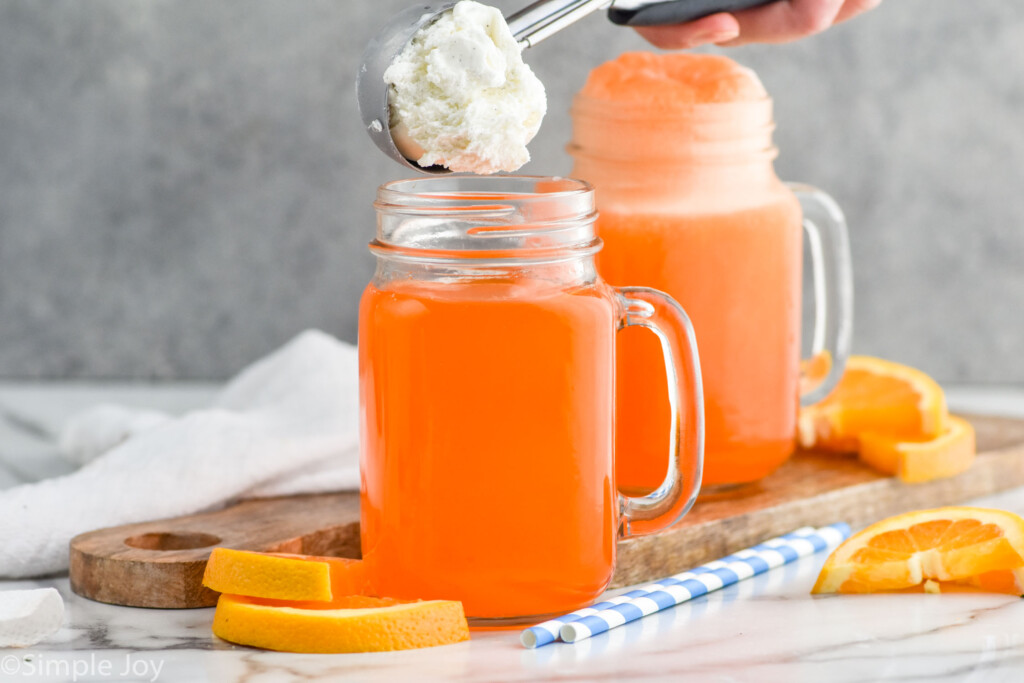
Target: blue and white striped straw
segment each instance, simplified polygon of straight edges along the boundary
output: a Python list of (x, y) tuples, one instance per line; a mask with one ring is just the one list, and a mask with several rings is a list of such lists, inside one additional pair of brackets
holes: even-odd
[(850, 528), (845, 522), (817, 529), (813, 533), (763, 544), (735, 554), (738, 559), (722, 560), (708, 564), (713, 566), (682, 573), (658, 583), (665, 587), (649, 591), (647, 595), (641, 596), (562, 626), (560, 636), (566, 642), (576, 642), (722, 588), (825, 549), (836, 546), (849, 536)]
[[(549, 644), (560, 639), (560, 630), (563, 625), (595, 614), (620, 604), (627, 603), (635, 598), (644, 596), (654, 590), (659, 590), (664, 587), (661, 581), (641, 586), (636, 589), (590, 606), (533, 626), (523, 631), (520, 639), (522, 644), (530, 649)], [(798, 529), (783, 536), (771, 539), (751, 548), (740, 552), (745, 553), (764, 547), (770, 547), (791, 537), (804, 537), (815, 532), (816, 528), (808, 526)], [(740, 559), (739, 553), (736, 553), (698, 567), (690, 572), (709, 571), (727, 562)]]
[(840, 523), (821, 528), (805, 527), (682, 573), (640, 587), (629, 592), (524, 630), (521, 636), (522, 645), (529, 648), (541, 647), (561, 639), (571, 643), (581, 640), (713, 591), (827, 548), (835, 547), (849, 536), (850, 530), (848, 524)]

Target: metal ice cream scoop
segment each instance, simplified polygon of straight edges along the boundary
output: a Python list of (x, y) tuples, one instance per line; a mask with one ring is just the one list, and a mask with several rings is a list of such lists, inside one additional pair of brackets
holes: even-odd
[[(390, 124), (389, 87), (383, 77), (386, 70), (418, 31), (427, 26), (455, 5), (454, 1), (410, 6), (392, 17), (371, 40), (363, 54), (356, 81), (357, 97), (362, 121), (372, 140), (385, 154), (402, 164), (417, 171), (437, 174), (450, 172), (447, 168), (438, 165), (425, 168), (406, 156), (419, 146), (405, 137), (400, 127), (393, 131)], [(634, 26), (666, 25), (682, 23), (720, 12), (730, 12), (766, 4), (775, 0), (540, 0), (506, 18), (515, 39), (525, 48), (532, 46), (599, 9), (607, 8), (609, 19), (616, 24)]]

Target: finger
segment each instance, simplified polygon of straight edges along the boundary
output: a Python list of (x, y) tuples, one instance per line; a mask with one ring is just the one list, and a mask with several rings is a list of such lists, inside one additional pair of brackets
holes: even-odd
[(877, 7), (881, 4), (882, 0), (845, 0), (845, 1), (836, 18), (834, 23), (840, 23)]
[(832, 25), (844, 4), (843, 0), (783, 0), (759, 7), (735, 12), (734, 15), (739, 23), (740, 31), (738, 38), (722, 44), (732, 46), (754, 42), (767, 43), (785, 43), (821, 32)]
[(735, 17), (727, 13), (718, 13), (690, 22), (674, 25), (635, 27), (637, 32), (646, 40), (656, 47), (669, 50), (690, 48), (709, 43), (717, 43), (732, 40), (740, 34), (740, 28)]

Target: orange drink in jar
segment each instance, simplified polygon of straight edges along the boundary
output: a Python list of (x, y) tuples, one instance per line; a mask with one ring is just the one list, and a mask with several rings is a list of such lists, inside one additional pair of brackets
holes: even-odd
[[(756, 481), (779, 467), (794, 451), (798, 406), (821, 399), (840, 377), (849, 346), (852, 289), (845, 223), (835, 203), (816, 189), (782, 183), (774, 173), (772, 102), (754, 73), (725, 58), (713, 55), (628, 53), (595, 69), (573, 104), (573, 175), (594, 184), (600, 213), (596, 230), (606, 245), (598, 258), (599, 273), (611, 283), (638, 283), (667, 292), (684, 306), (694, 322), (704, 375), (707, 436), (704, 484), (711, 487)], [(617, 474), (620, 487), (633, 492), (653, 490), (664, 475), (664, 454), (669, 445), (663, 427), (669, 416), (657, 341), (630, 330), (623, 334), (618, 374)], [(812, 351), (831, 356), (831, 372), (812, 392), (800, 397), (800, 367), (803, 230), (807, 228), (814, 264), (818, 315)]]
[[(593, 259), (601, 243), (593, 235), (593, 192), (586, 184), (567, 180), (503, 177), (445, 177), (390, 183), (378, 195), (379, 238), (370, 246), (379, 260), (376, 274), (362, 297), (360, 312), (361, 460), (362, 544), (364, 557), (378, 593), (399, 598), (458, 599), (476, 625), (502, 625), (529, 622), (582, 607), (604, 591), (611, 579), (618, 537), (653, 531), (674, 523), (691, 506), (699, 486), (702, 445), (702, 423), (699, 366), (685, 314), (670, 298), (648, 289), (613, 289), (597, 277)], [(641, 499), (619, 496), (614, 473), (614, 432), (616, 329), (641, 323), (665, 337), (673, 407), (663, 429), (678, 429), (663, 491)]]

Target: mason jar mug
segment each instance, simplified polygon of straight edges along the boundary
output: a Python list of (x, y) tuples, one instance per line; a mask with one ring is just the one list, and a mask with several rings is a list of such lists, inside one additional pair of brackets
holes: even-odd
[[(605, 590), (612, 577), (617, 539), (656, 531), (674, 523), (692, 506), (701, 482), (703, 423), (700, 371), (692, 330), (684, 311), (669, 297), (652, 289), (607, 286), (595, 272), (594, 256), (602, 246), (592, 230), (595, 217), (593, 190), (583, 182), (554, 178), (444, 176), (394, 182), (380, 187), (376, 202), (379, 232), (371, 245), (378, 267), (360, 302), (360, 331), (362, 552), (378, 594), (401, 598), (459, 599), (475, 624), (527, 623), (584, 606)], [(667, 384), (665, 474), (654, 492), (634, 498), (618, 494), (614, 469), (616, 331), (644, 327), (662, 348)]]
[[(573, 175), (595, 185), (600, 215), (595, 229), (605, 245), (597, 260), (599, 273), (611, 283), (651, 286), (677, 299), (691, 316), (701, 351), (707, 422), (707, 446), (704, 475), (705, 488), (731, 486), (757, 481), (778, 468), (796, 449), (798, 407), (823, 399), (839, 379), (849, 352), (852, 324), (852, 275), (844, 215), (830, 197), (810, 186), (784, 183), (775, 175), (772, 102), (767, 96), (751, 101), (688, 103), (656, 108), (632, 102), (600, 100), (580, 93), (573, 102)], [(659, 427), (669, 413), (659, 346), (646, 336), (626, 331), (621, 341), (624, 351), (618, 358), (618, 480), (623, 492), (645, 492), (657, 487), (664, 476), (665, 435)], [(816, 319), (810, 353), (829, 369), (823, 377), (801, 377), (802, 276), (804, 233), (812, 260)]]

